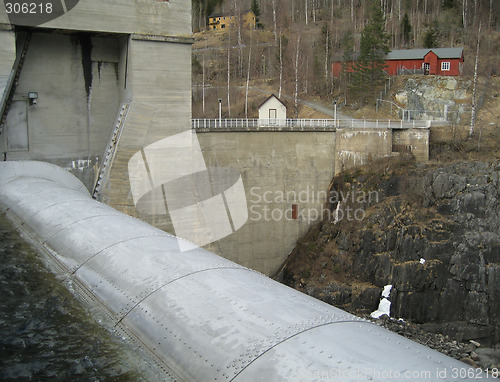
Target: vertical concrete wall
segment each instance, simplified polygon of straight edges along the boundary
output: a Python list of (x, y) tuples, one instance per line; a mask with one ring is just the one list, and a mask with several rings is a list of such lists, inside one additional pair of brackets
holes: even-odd
[(365, 164), (370, 157), (374, 159), (386, 156), (392, 153), (392, 129), (368, 128), (338, 128), (336, 134), (336, 143), (335, 172), (338, 173), (347, 169)]
[[(370, 158), (374, 159), (398, 154), (393, 152), (394, 144), (409, 144), (419, 160), (426, 160), (425, 154), (428, 150), (428, 129), (398, 130), (369, 128), (346, 128), (331, 132), (298, 132), (263, 130), (250, 132), (236, 131), (200, 132), (192, 137), (199, 141), (206, 166), (210, 168), (233, 168), (242, 174), (248, 206), (248, 221), (234, 233), (205, 247), (231, 260), (270, 275), (275, 274), (286, 259), (300, 237), (318, 220), (331, 217), (329, 211), (324, 208), (327, 201), (327, 190), (334, 173), (366, 163)], [(130, 180), (127, 168), (132, 155), (143, 152), (145, 147), (167, 136), (165, 132), (183, 132), (182, 114), (174, 116), (160, 104), (133, 101), (121, 143), (105, 198), (106, 202), (131, 215), (136, 216), (172, 234), (176, 233), (164, 201), (161, 188), (156, 189), (160, 207), (157, 213), (149, 214), (141, 213), (136, 209), (130, 189)], [(165, 153), (163, 165), (169, 167), (169, 153)], [(150, 169), (149, 177), (154, 178)]]
[(403, 146), (409, 148), (417, 161), (422, 162), (427, 162), (429, 159), (429, 139), (430, 133), (429, 129), (406, 129), (402, 130), (393, 130), (393, 146)]
[(426, 163), (429, 159), (429, 135), (430, 133), (428, 128), (403, 129), (358, 128), (343, 128), (337, 129), (336, 138), (336, 146), (335, 169), (336, 173), (354, 167), (366, 164), (369, 159), (375, 159), (395, 155), (399, 155), (398, 151), (411, 151), (417, 161)]
[[(224, 257), (269, 275), (276, 273), (296, 244), (297, 240), (306, 233), (310, 226), (321, 218), (327, 197), (326, 192), (334, 172), (335, 132), (259, 132), (230, 132), (200, 133), (192, 137), (199, 141), (207, 168), (233, 168), (242, 174), (248, 207), (248, 219), (244, 226), (231, 235), (205, 246)], [(168, 115), (168, 110), (149, 104), (134, 102), (120, 142), (120, 149), (115, 160), (108, 188), (104, 196), (104, 201), (126, 213), (138, 217), (174, 235), (175, 231), (169, 214), (161, 211), (156, 214), (141, 213), (135, 207), (130, 188), (130, 181), (127, 167), (131, 157), (149, 144), (158, 141), (171, 128), (182, 127), (181, 121), (177, 124), (170, 122), (177, 120)], [(297, 215), (294, 220), (294, 207)], [(165, 161), (164, 167), (170, 162)], [(171, 153), (165, 153), (166, 158)]]
[(102, 195), (102, 201), (126, 213), (140, 218), (162, 228), (164, 217), (141, 215), (136, 211), (131, 193), (128, 169), (128, 163), (132, 156), (150, 144), (178, 133), (189, 130), (191, 125), (191, 45), (182, 43), (171, 43), (161, 40), (150, 40), (150, 36), (131, 36), (129, 43), (129, 55), (126, 85), (132, 101), (119, 142), (108, 180), (105, 185)]
[[(43, 28), (55, 29), (118, 33), (137, 33), (159, 35), (182, 35), (191, 36), (191, 3), (185, 0), (80, 0), (76, 6), (65, 14), (43, 24)], [(0, 23), (10, 23), (5, 9), (4, 2), (0, 2)]]
[(1, 99), (8, 81), (14, 63), (16, 58), (16, 54), (15, 33), (9, 28), (4, 29), (0, 28), (0, 99)]
[[(92, 37), (88, 34), (65, 34), (33, 32), (23, 67), (13, 98), (13, 106), (7, 116), (6, 132), (0, 136), (3, 149), (9, 160), (32, 159), (50, 161), (64, 167), (84, 168), (97, 163), (97, 158), (102, 156), (113, 126), (120, 101), (120, 66), (121, 45), (119, 37)], [(37, 105), (29, 105), (28, 92), (38, 92)], [(21, 141), (25, 130), (27, 143), (12, 145), (11, 139)], [(18, 123), (20, 114), (24, 114), (25, 125)], [(92, 184), (93, 178), (90, 174), (86, 185)]]
[[(208, 167), (232, 167), (241, 172), (247, 197), (248, 209), (248, 221), (242, 228), (231, 235), (209, 246), (210, 249), (238, 263), (271, 275), (277, 272), (295, 246), (298, 239), (304, 235), (313, 223), (320, 219), (327, 197), (326, 192), (334, 172), (335, 132), (237, 132), (235, 133), (201, 133), (197, 135)], [(293, 205), (297, 206), (297, 218), (294, 219)]]

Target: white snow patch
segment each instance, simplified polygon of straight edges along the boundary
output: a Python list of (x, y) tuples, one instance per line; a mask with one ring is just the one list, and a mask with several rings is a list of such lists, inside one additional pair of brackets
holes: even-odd
[(390, 284), (385, 286), (384, 287), (382, 294), (382, 297), (389, 298), (392, 288), (392, 285)]
[(339, 201), (337, 205), (336, 210), (334, 212), (334, 217), (333, 224), (337, 224), (340, 220), (339, 218), (339, 214), (341, 206), (341, 202)]
[(373, 318), (377, 318), (377, 319), (386, 314), (389, 318), (390, 316), (390, 310), (391, 302), (386, 298), (382, 298), (376, 311), (372, 312), (370, 316)]
[(378, 309), (376, 311), (372, 312), (370, 316), (373, 318), (377, 318), (377, 319), (386, 314), (389, 318), (390, 316), (390, 309), (391, 303), (388, 299), (390, 295), (392, 289), (392, 285), (386, 285), (383, 290), (382, 294), (382, 298), (380, 301)]

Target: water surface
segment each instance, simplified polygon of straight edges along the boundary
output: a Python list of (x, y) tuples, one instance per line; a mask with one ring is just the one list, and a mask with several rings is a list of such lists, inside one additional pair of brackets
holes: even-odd
[(68, 290), (58, 278), (45, 267), (36, 251), (21, 238), (4, 215), (0, 215), (0, 381), (149, 381), (155, 378), (148, 374), (148, 363), (131, 344), (124, 341), (96, 322), (89, 312)]

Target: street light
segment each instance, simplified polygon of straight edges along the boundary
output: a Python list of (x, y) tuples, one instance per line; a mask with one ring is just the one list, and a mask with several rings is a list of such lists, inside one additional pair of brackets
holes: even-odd
[(219, 105), (219, 127), (221, 127), (221, 123), (222, 109), (222, 99), (220, 98), (218, 99)]
[(35, 105), (37, 104), (38, 94), (37, 92), (28, 92), (29, 105)]
[(334, 101), (334, 127), (337, 127), (337, 101)]

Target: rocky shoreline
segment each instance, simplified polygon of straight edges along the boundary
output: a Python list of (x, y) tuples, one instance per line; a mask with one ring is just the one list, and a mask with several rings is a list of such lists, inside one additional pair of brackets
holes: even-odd
[(396, 333), (440, 352), (474, 367), (489, 371), (492, 376), (496, 377), (500, 376), (500, 348), (483, 347), (478, 341), (471, 340), (464, 342), (451, 339), (449, 336), (438, 333), (432, 333), (426, 330), (424, 325), (416, 324), (400, 319), (396, 319), (383, 316), (379, 319), (373, 319), (368, 315), (364, 315), (363, 318), (367, 319)]

